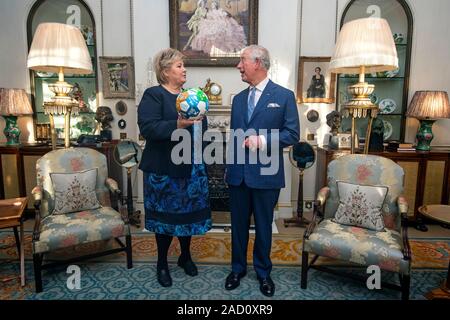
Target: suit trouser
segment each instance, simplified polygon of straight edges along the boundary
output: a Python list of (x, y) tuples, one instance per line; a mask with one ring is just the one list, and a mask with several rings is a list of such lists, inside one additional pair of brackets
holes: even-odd
[(270, 275), (272, 264), (270, 258), (272, 239), (272, 232), (273, 212), (279, 196), (280, 189), (256, 189), (248, 187), (244, 182), (239, 186), (229, 186), (230, 194), (231, 223), (232, 235), (232, 271), (239, 273), (247, 270), (247, 250), (249, 235), (249, 231), (251, 214), (254, 213), (255, 227), (255, 240), (253, 254), (253, 264), (258, 277), (265, 278)]

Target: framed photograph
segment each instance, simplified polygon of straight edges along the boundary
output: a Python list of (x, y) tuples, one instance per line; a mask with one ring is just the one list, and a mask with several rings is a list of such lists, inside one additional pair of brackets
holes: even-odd
[(182, 52), (186, 57), (185, 62), (186, 66), (215, 66), (220, 67), (238, 65), (241, 50), (251, 44), (257, 44), (258, 8), (258, 0), (169, 0), (170, 24), (170, 46)]
[(127, 112), (127, 106), (125, 102), (121, 100), (116, 103), (115, 108), (118, 115), (125, 115)]
[(300, 57), (299, 61), (298, 74), (297, 97), (297, 103), (334, 103), (335, 99), (335, 94), (336, 74), (328, 72), (331, 57)]
[(352, 139), (351, 137), (351, 133), (339, 133), (337, 134), (338, 140), (338, 148), (341, 149), (351, 149), (351, 143)]
[(133, 99), (135, 98), (134, 69), (134, 62), (132, 57), (100, 57), (100, 64), (103, 81), (103, 94), (104, 98), (124, 98)]

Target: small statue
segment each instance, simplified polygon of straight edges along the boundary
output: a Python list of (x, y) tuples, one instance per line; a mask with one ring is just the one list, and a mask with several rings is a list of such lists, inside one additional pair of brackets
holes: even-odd
[(379, 152), (384, 151), (384, 147), (383, 143), (384, 137), (384, 125), (383, 120), (379, 118), (375, 118), (373, 121), (372, 125), (370, 138), (369, 145), (369, 151), (375, 152)]
[(205, 85), (202, 89), (202, 90), (209, 98), (210, 94), (211, 84), (211, 80), (212, 79), (208, 78)]
[(327, 121), (326, 121), (328, 126), (331, 128), (331, 134), (334, 136), (336, 136), (341, 125), (342, 116), (341, 115), (338, 111), (335, 110), (331, 112), (326, 116)]
[(112, 135), (110, 122), (114, 119), (110, 108), (106, 106), (102, 106), (97, 108), (95, 119), (97, 121), (101, 124), (101, 128), (100, 135), (102, 141), (108, 141), (112, 140)]
[(340, 127), (342, 118), (341, 114), (337, 111), (335, 110), (326, 115), (327, 122), (326, 120), (327, 124), (331, 129), (331, 136), (329, 133), (329, 139), (328, 146), (333, 149), (338, 149), (339, 145), (338, 136), (337, 138), (338, 131)]

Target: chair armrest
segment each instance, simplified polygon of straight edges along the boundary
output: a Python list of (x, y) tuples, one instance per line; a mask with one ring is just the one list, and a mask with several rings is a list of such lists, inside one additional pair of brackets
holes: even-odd
[(325, 205), (327, 199), (330, 193), (330, 191), (329, 187), (324, 187), (320, 189), (318, 193), (317, 198), (313, 203), (313, 216), (312, 220), (306, 229), (303, 237), (304, 239), (308, 239), (315, 227), (317, 223), (318, 223), (322, 220), (324, 215), (323, 212)]
[(114, 194), (120, 195), (121, 194), (121, 190), (119, 189), (118, 184), (115, 180), (111, 178), (107, 178), (105, 182), (106, 185), (110, 191)]
[(328, 187), (324, 187), (320, 189), (317, 196), (317, 201), (319, 206), (323, 208), (325, 205), (327, 199), (328, 199), (330, 192), (330, 188)]
[(32, 190), (31, 192), (34, 199), (35, 216), (35, 220), (33, 232), (33, 241), (38, 241), (40, 236), (40, 224), (41, 220), (40, 211), (41, 203), (43, 194), (41, 186), (35, 186)]
[(322, 206), (320, 205), (320, 201), (316, 200), (314, 201), (313, 202), (313, 216), (311, 221), (305, 231), (303, 238), (304, 240), (308, 239), (311, 234), (318, 223), (323, 219)]
[(35, 186), (32, 190), (31, 192), (33, 197), (35, 201), (42, 200), (42, 196), (43, 192), (42, 191), (42, 187), (40, 186)]
[(33, 241), (39, 241), (40, 235), (40, 229), (41, 217), (40, 212), (41, 200), (39, 199), (40, 200), (35, 200), (34, 204), (35, 212), (35, 220), (33, 232)]
[(411, 258), (411, 249), (409, 244), (408, 235), (408, 219), (407, 215), (408, 209), (408, 203), (405, 197), (403, 196), (399, 196), (397, 200), (397, 204), (401, 215), (401, 231), (403, 244), (403, 248), (402, 252), (405, 260), (410, 260)]

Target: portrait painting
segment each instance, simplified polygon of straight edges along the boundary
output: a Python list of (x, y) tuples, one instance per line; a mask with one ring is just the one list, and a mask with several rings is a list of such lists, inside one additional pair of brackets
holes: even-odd
[(330, 57), (300, 57), (299, 63), (297, 93), (297, 103), (334, 103), (335, 99), (335, 89), (336, 75), (328, 71), (329, 69)]
[(104, 98), (134, 98), (134, 65), (132, 57), (100, 57), (100, 64), (103, 81), (103, 94)]
[(246, 46), (257, 43), (257, 24), (258, 0), (169, 0), (170, 14), (170, 46), (182, 52), (186, 57), (185, 62), (186, 66), (234, 66), (238, 64), (241, 51)]

